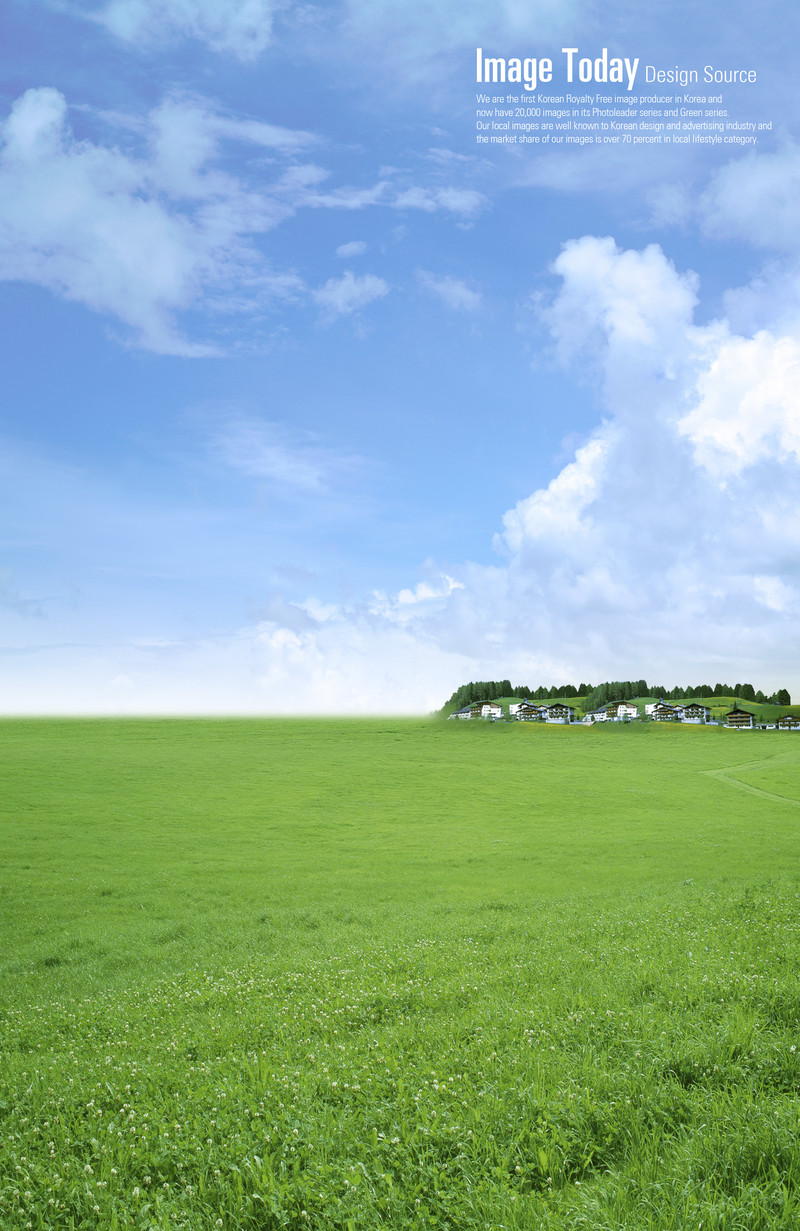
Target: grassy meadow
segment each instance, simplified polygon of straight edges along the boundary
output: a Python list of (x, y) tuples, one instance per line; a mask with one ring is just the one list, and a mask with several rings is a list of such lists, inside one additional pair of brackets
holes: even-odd
[(33, 720), (0, 722), (0, 1225), (4, 1228), (225, 1229), (510, 1228), (795, 1228), (800, 1221), (800, 734), (650, 724), (580, 727), (387, 720)]

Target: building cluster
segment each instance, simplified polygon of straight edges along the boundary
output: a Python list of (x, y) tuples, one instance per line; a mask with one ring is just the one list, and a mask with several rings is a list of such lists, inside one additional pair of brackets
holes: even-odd
[[(523, 700), (509, 705), (507, 718), (516, 721), (534, 721), (567, 724), (576, 721), (574, 708), (565, 703), (541, 704)], [(478, 701), (466, 705), (448, 716), (452, 719), (477, 719), (481, 718), (496, 721), (506, 717), (502, 705), (493, 701)]]
[(482, 719), (492, 721), (506, 719), (516, 721), (590, 725), (599, 722), (629, 722), (643, 718), (659, 722), (678, 722), (692, 724), (722, 725), (734, 729), (765, 729), (800, 730), (800, 717), (792, 714), (783, 715), (772, 722), (759, 722), (754, 714), (737, 706), (719, 719), (712, 718), (710, 708), (695, 700), (673, 705), (662, 700), (644, 705), (644, 716), (637, 705), (630, 701), (614, 701), (578, 719), (574, 708), (564, 702), (542, 704), (527, 700), (509, 703), (507, 715), (500, 703), (495, 701), (475, 701), (450, 714), (450, 719), (463, 720)]

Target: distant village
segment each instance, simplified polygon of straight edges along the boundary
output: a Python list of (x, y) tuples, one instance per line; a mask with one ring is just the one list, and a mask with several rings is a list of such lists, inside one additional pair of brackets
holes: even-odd
[(467, 704), (449, 715), (449, 719), (530, 722), (561, 724), (592, 725), (596, 723), (646, 721), (722, 726), (735, 729), (759, 729), (800, 730), (800, 716), (792, 713), (777, 716), (770, 721), (759, 720), (756, 714), (737, 705), (724, 714), (714, 717), (710, 707), (696, 700), (680, 704), (672, 704), (662, 699), (640, 705), (628, 700), (612, 701), (581, 716), (577, 715), (575, 707), (563, 701), (545, 704), (523, 699), (518, 701), (477, 700)]

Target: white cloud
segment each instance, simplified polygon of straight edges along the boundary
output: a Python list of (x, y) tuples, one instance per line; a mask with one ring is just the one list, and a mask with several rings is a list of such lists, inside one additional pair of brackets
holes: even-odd
[(430, 214), (441, 209), (469, 219), (474, 217), (487, 205), (487, 198), (481, 193), (472, 189), (446, 186), (435, 188), (413, 186), (398, 192), (391, 204), (393, 208), (400, 210), (416, 209)]
[(267, 480), (287, 492), (293, 492), (300, 496), (317, 495), (348, 475), (361, 464), (358, 458), (323, 446), (312, 436), (303, 437), (289, 430), (285, 425), (239, 417), (231, 419), (212, 435), (210, 443), (212, 454), (239, 472), (254, 478)]
[(800, 340), (790, 337), (774, 337), (764, 330), (753, 338), (731, 337), (722, 341), (713, 360), (697, 381), (699, 400), (679, 422), (679, 429), (693, 444), (697, 461), (716, 477), (736, 475), (762, 461), (773, 460), (782, 465), (793, 457), (800, 462)]
[(566, 28), (584, 6), (575, 0), (465, 0), (442, 0), (434, 6), (415, 0), (348, 0), (326, 17), (323, 9), (272, 0), (104, 0), (81, 0), (68, 6), (61, 0), (51, 0), (74, 15), (104, 26), (115, 38), (147, 51), (181, 39), (195, 39), (215, 51), (251, 63), (271, 44), (275, 16), (289, 14), (301, 29), (312, 31), (320, 21), (328, 36), (323, 46), (329, 47), (331, 17), (344, 54), (369, 46), (380, 46), (383, 71), (401, 72), (411, 83), (433, 72), (439, 56), (462, 47), (472, 47), (483, 39), (500, 41), (525, 37), (549, 37)]
[[(521, 40), (536, 40), (543, 46), (569, 29), (580, 17), (584, 38), (589, 36), (592, 12), (582, 0), (438, 0), (434, 5), (422, 0), (346, 0), (344, 31), (347, 49), (364, 57), (367, 48), (380, 58), (382, 73), (407, 87), (416, 88), (423, 82), (438, 88), (452, 65), (461, 73), (463, 62), (473, 66), (476, 46), (499, 48), (518, 45)], [(459, 50), (469, 54), (469, 60), (459, 55)]]
[(800, 147), (790, 143), (780, 150), (768, 153), (749, 154), (726, 164), (715, 174), (700, 200), (700, 213), (708, 232), (727, 238), (732, 237), (771, 249), (783, 249), (796, 252), (800, 246)]
[(427, 291), (440, 299), (450, 308), (455, 311), (471, 313), (477, 311), (481, 305), (481, 294), (472, 288), (463, 280), (450, 275), (437, 275), (421, 269), (417, 271), (417, 278), (421, 286)]
[[(221, 142), (238, 142), (292, 155), (315, 143), (316, 138), (308, 132), (288, 129), (259, 121), (240, 119), (220, 114), (208, 100), (194, 96), (170, 95), (149, 113), (145, 127), (151, 153), (148, 174), (154, 185), (177, 198), (206, 199), (216, 197), (247, 202), (257, 225), (266, 205), (262, 198), (245, 192), (235, 179), (211, 166), (219, 154)], [(291, 168), (280, 182), (284, 186)], [(267, 218), (270, 224), (278, 218)]]
[(694, 206), (690, 184), (685, 182), (663, 182), (658, 184), (646, 194), (652, 213), (651, 221), (653, 226), (659, 228), (684, 224), (692, 215)]
[(786, 584), (781, 578), (772, 576), (756, 576), (753, 580), (754, 593), (757, 601), (773, 611), (784, 613), (796, 612), (800, 607), (800, 596), (796, 588)]
[(335, 255), (340, 258), (349, 259), (347, 258), (363, 255), (367, 250), (367, 244), (363, 241), (352, 241), (339, 245), (336, 249)]
[(414, 185), (403, 187), (395, 185), (392, 178), (397, 174), (396, 168), (381, 168), (382, 176), (375, 184), (359, 187), (350, 185), (324, 190), (320, 187), (329, 176), (327, 171), (313, 164), (289, 170), (283, 182), (296, 206), (349, 210), (353, 211), (379, 205), (401, 211), (418, 210), (427, 213), (443, 212), (452, 214), (460, 219), (471, 220), (487, 206), (487, 198), (477, 190), (451, 185), (426, 186)]
[(389, 292), (389, 286), (383, 279), (371, 274), (358, 276), (348, 270), (340, 278), (331, 278), (320, 288), (313, 293), (313, 298), (323, 310), (324, 318), (331, 320), (337, 317), (353, 314), (375, 300), (386, 296)]
[(2, 131), (4, 142), (0, 162), (0, 278), (31, 281), (127, 324), (138, 344), (161, 353), (200, 355), (215, 352), (214, 344), (190, 342), (180, 335), (175, 315), (201, 301), (208, 307), (216, 294), (225, 310), (236, 306), (236, 298), (224, 297), (234, 286), (249, 308), (298, 291), (303, 287), (295, 275), (274, 275), (248, 237), (268, 230), (293, 211), (290, 203), (250, 190), (234, 178), (209, 166), (221, 137), (280, 148), (305, 144), (311, 139), (305, 134), (219, 117), (202, 101), (169, 99), (150, 115), (147, 128), (150, 144), (145, 156), (137, 157), (112, 147), (75, 140), (68, 124), (66, 99), (50, 87), (29, 90), (15, 102)]
[[(433, 163), (449, 169), (459, 165), (473, 167), (479, 162), (476, 156), (459, 153), (447, 148), (437, 147), (431, 147), (428, 151), (426, 157)], [(448, 135), (438, 130), (433, 130), (436, 135)]]
[[(396, 190), (386, 180), (367, 187), (322, 188), (330, 173), (300, 158), (316, 139), (309, 133), (222, 114), (206, 99), (174, 95), (166, 98), (144, 118), (103, 113), (99, 119), (121, 131), (134, 150), (73, 138), (65, 96), (51, 87), (32, 89), (17, 99), (0, 131), (0, 279), (30, 281), (125, 324), (134, 343), (158, 353), (197, 356), (218, 353), (219, 313), (238, 318), (243, 329), (280, 301), (311, 298), (330, 318), (350, 314), (388, 293), (388, 283), (372, 274), (358, 277), (350, 271), (312, 292), (294, 271), (274, 271), (257, 245), (258, 239), (302, 208), (358, 210), (376, 206), (444, 211), (470, 218), (485, 199), (471, 190), (445, 187)], [(270, 163), (283, 160), (268, 183), (260, 166), (257, 185), (222, 168), (222, 158), (232, 142), (269, 151)], [(209, 341), (189, 339), (181, 331), (181, 313), (199, 309), (206, 314)], [(339, 248), (340, 257), (361, 255), (367, 246), (361, 240)], [(466, 288), (460, 295), (463, 307), (470, 297)], [(459, 292), (454, 283), (450, 289), (451, 303)]]
[(397, 596), (397, 603), (399, 607), (414, 605), (443, 597), (447, 597), (456, 590), (464, 588), (462, 584), (446, 574), (442, 574), (439, 587), (426, 582), (421, 582), (413, 589), (402, 589)]
[[(310, 208), (328, 208), (348, 210), (358, 210), (385, 203), (387, 185), (386, 181), (379, 181), (377, 184), (363, 188), (347, 186), (323, 192), (310, 189), (297, 199), (297, 203)], [(320, 179), (327, 178), (328, 173), (321, 170)]]
[(676, 365), (686, 349), (685, 339), (696, 301), (696, 280), (693, 274), (679, 275), (657, 245), (651, 245), (642, 252), (620, 251), (611, 238), (586, 237), (567, 243), (552, 268), (563, 280), (562, 290), (545, 315), (561, 361), (567, 364), (583, 352), (596, 352), (602, 360), (606, 382), (618, 394), (624, 381), (643, 380), (647, 375), (676, 376)]
[(271, 37), (274, 6), (271, 0), (110, 0), (100, 8), (78, 10), (79, 14), (100, 23), (119, 39), (146, 48), (180, 37), (188, 37), (201, 41), (217, 52), (231, 54), (244, 61), (252, 61), (268, 46)]
[(727, 163), (713, 174), (706, 189), (696, 203), (695, 211), (706, 233), (716, 238), (735, 240), (767, 250), (769, 255), (763, 266), (746, 286), (729, 289), (724, 295), (725, 309), (732, 328), (745, 334), (763, 331), (796, 335), (800, 324), (800, 146), (789, 142), (777, 151), (749, 154)]
[(443, 572), (429, 580), (420, 581), (414, 588), (404, 588), (394, 595), (388, 595), (382, 591), (374, 591), (365, 608), (370, 619), (376, 618), (387, 625), (402, 625), (419, 619), (420, 612), (425, 612), (426, 618), (433, 612), (444, 610), (444, 605), (440, 600), (447, 599), (456, 591), (464, 589), (464, 584)]
[(572, 544), (576, 538), (588, 543), (591, 523), (584, 518), (584, 514), (599, 496), (613, 442), (612, 434), (607, 430), (577, 451), (575, 461), (568, 464), (552, 481), (547, 488), (534, 493), (505, 514), (503, 519), (504, 533), (495, 543), (500, 550), (504, 548), (513, 554), (518, 553), (526, 542), (539, 540), (558, 550), (560, 543)]

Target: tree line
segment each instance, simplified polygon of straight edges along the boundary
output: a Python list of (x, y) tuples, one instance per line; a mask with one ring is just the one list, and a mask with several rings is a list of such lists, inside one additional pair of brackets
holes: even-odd
[(652, 696), (671, 701), (679, 701), (700, 698), (732, 696), (740, 700), (756, 703), (771, 703), (786, 706), (791, 705), (791, 698), (787, 689), (783, 688), (768, 696), (748, 683), (717, 683), (713, 686), (707, 683), (684, 687), (677, 685), (668, 690), (662, 684), (650, 685), (644, 680), (633, 681), (617, 681), (607, 682), (590, 689), (585, 704), (586, 710), (593, 710), (611, 702), (629, 700), (638, 697)]
[(499, 681), (472, 681), (459, 687), (448, 700), (443, 708), (459, 709), (471, 703), (493, 700), (498, 697), (517, 697), (521, 699), (544, 701), (582, 696), (591, 686), (583, 683), (577, 688), (573, 685), (531, 688), (526, 685), (512, 685), (508, 679)]
[(459, 709), (469, 704), (506, 697), (543, 701), (581, 697), (585, 698), (583, 708), (587, 711), (595, 710), (606, 704), (641, 697), (653, 696), (673, 701), (704, 697), (732, 696), (744, 701), (759, 703), (771, 703), (788, 707), (792, 702), (788, 689), (782, 688), (768, 696), (748, 683), (738, 683), (733, 686), (727, 683), (705, 684), (683, 687), (677, 685), (668, 690), (662, 685), (650, 685), (643, 679), (632, 681), (608, 681), (594, 686), (589, 684), (530, 687), (526, 685), (512, 685), (507, 679), (499, 681), (472, 681), (457, 688), (443, 708), (448, 709)]

